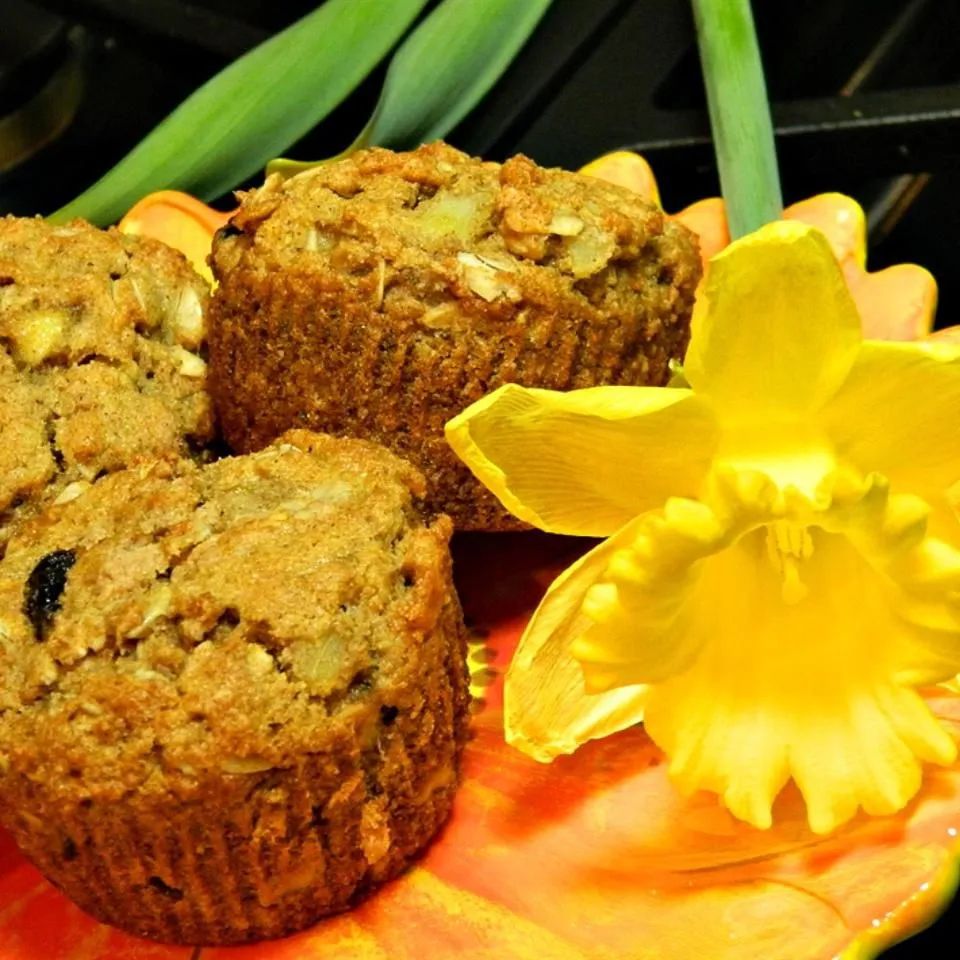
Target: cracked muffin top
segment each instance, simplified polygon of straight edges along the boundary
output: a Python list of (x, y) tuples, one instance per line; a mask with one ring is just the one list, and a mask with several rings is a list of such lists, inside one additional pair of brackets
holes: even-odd
[(96, 477), (149, 458), (186, 455), (191, 445), (209, 442), (213, 429), (211, 407), (206, 390), (205, 327), (208, 287), (180, 254), (158, 242), (97, 229), (81, 221), (54, 227), (40, 219), (0, 218), (0, 448), (0, 549), (10, 534), (10, 522), (51, 499), (74, 496)]
[(375, 739), (384, 713), (418, 709), (425, 695), (416, 651), (427, 636), (443, 637), (458, 650), (460, 615), (450, 579), (447, 517), (429, 524), (421, 514), (424, 480), (413, 468), (374, 444), (293, 431), (262, 452), (199, 466), (189, 461), (159, 461), (107, 476), (73, 498), (17, 525), (0, 568), (0, 780), (15, 775), (100, 799), (137, 791), (171, 790), (185, 796), (209, 773), (247, 774), (289, 764), (298, 754)]
[[(387, 299), (415, 298), (425, 327), (442, 327), (451, 310), (434, 310), (429, 286), (410, 288), (411, 271), (418, 267), (439, 278), (451, 274), (463, 291), (500, 306), (501, 317), (530, 297), (550, 298), (561, 306), (571, 294), (610, 309), (626, 298), (635, 310), (637, 288), (628, 282), (630, 269), (649, 273), (685, 271), (697, 283), (699, 263), (696, 246), (688, 231), (636, 194), (593, 177), (542, 167), (520, 154), (500, 164), (475, 158), (439, 141), (403, 154), (375, 147), (305, 171), (289, 179), (271, 175), (259, 189), (243, 194), (243, 205), (215, 240), (213, 256), (214, 271), (221, 280), (244, 255), (254, 251), (292, 269), (303, 265), (304, 254), (325, 260), (349, 277), (372, 278), (372, 306), (379, 310)], [(542, 267), (555, 271), (549, 280)]]

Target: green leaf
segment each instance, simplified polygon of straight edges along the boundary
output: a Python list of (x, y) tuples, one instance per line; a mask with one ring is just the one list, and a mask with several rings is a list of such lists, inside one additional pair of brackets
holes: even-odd
[[(369, 122), (346, 152), (373, 145), (407, 149), (445, 136), (480, 101), (513, 60), (549, 6), (552, 0), (444, 0), (409, 36), (392, 59), (379, 102)], [(268, 165), (268, 172), (279, 172), (288, 176), (317, 163), (279, 159)]]
[(425, 5), (427, 0), (328, 0), (323, 5), (225, 68), (187, 99), (96, 184), (50, 217), (55, 223), (80, 216), (102, 225), (113, 222), (146, 193), (169, 188), (184, 189), (206, 200), (220, 196), (263, 167), (266, 161), (294, 143), (339, 104), (385, 56)]
[(782, 199), (777, 166), (774, 136), (760, 55), (749, 0), (693, 0), (699, 47), (722, 190), (731, 237), (735, 239), (779, 218), (782, 213)]
[(551, 0), (445, 0), (405, 41), (391, 62), (379, 102), (370, 121), (358, 138), (356, 146), (412, 147), (444, 136), (481, 100), (515, 57), (549, 6)]

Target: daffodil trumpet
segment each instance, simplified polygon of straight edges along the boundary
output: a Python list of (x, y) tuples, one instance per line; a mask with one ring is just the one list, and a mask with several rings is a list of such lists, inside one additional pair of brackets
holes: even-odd
[(919, 788), (924, 763), (950, 764), (957, 744), (930, 712), (917, 687), (954, 678), (960, 668), (960, 528), (951, 507), (950, 490), (960, 477), (960, 347), (947, 342), (867, 342), (843, 276), (822, 233), (798, 222), (779, 220), (735, 242), (715, 258), (694, 313), (683, 387), (600, 387), (563, 394), (507, 384), (447, 424), (447, 439), (471, 469), (517, 516), (546, 531), (607, 538), (554, 582), (527, 627), (505, 681), (505, 722), (508, 741), (542, 761), (639, 722), (667, 755), (672, 778), (681, 791), (713, 790), (734, 815), (760, 828), (770, 827), (775, 797), (792, 779), (805, 799), (811, 830), (829, 833), (858, 813), (887, 814), (903, 808)]

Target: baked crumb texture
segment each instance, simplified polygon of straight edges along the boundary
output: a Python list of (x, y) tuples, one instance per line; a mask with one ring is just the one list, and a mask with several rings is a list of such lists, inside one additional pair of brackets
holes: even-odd
[(73, 499), (26, 521), (14, 532), (0, 570), (0, 818), (31, 861), (93, 916), (142, 936), (191, 944), (243, 942), (284, 935), (347, 906), (407, 865), (447, 817), (455, 790), (458, 760), (466, 735), (468, 697), (463, 623), (451, 579), (448, 519), (423, 520), (423, 477), (380, 447), (295, 431), (261, 452), (200, 467), (185, 461), (161, 461), (105, 477)]
[(521, 155), (501, 165), (474, 159), (438, 142), (405, 154), (373, 148), (283, 181), (277, 176), (243, 198), (242, 208), (214, 242), (213, 267), (220, 284), (211, 306), (211, 388), (227, 441), (238, 451), (257, 449), (288, 428), (298, 426), (377, 440), (415, 463), (426, 475), (431, 503), (463, 529), (505, 529), (519, 526), (454, 456), (443, 438), (443, 422), (506, 381), (562, 390), (603, 384), (664, 384), (669, 376), (668, 363), (683, 356), (700, 265), (693, 235), (630, 192), (592, 178), (539, 167)]
[(151, 457), (188, 454), (190, 444), (203, 445), (212, 436), (212, 409), (206, 389), (205, 324), (208, 288), (181, 255), (157, 242), (99, 230), (81, 221), (53, 227), (40, 219), (0, 218), (0, 459), (0, 551), (10, 533), (10, 522), (54, 499), (74, 497), (96, 477)]

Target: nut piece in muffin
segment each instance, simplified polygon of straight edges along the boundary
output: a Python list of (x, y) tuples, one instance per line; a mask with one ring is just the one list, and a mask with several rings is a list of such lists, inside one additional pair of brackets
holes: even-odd
[(242, 942), (284, 935), (348, 905), (404, 868), (432, 837), (450, 811), (467, 724), (468, 693), (462, 617), (451, 580), (448, 518), (429, 519), (422, 511), (423, 479), (413, 468), (374, 444), (295, 431), (259, 453), (200, 466), (188, 461), (159, 461), (105, 477), (76, 498), (19, 524), (0, 567), (0, 819), (30, 859), (59, 887), (93, 916), (143, 936), (190, 944)]
[(415, 463), (426, 475), (431, 503), (463, 529), (505, 529), (519, 526), (456, 458), (443, 437), (443, 423), (505, 381), (560, 390), (604, 384), (663, 384), (671, 361), (684, 355), (700, 261), (693, 235), (632, 193), (593, 178), (541, 168), (521, 155), (501, 165), (479, 161), (438, 142), (404, 154), (373, 148), (284, 180), (276, 176), (243, 198), (241, 209), (215, 239), (212, 263), (219, 285), (210, 307), (211, 390), (225, 437), (234, 450), (255, 450), (288, 428), (298, 426), (377, 440)]
[(205, 331), (208, 288), (182, 255), (157, 242), (97, 229), (81, 221), (55, 227), (40, 219), (0, 218), (0, 535), (0, 549), (9, 534), (10, 521), (57, 497), (72, 497), (99, 475), (119, 469), (145, 458), (188, 454), (189, 443), (203, 444), (212, 436), (212, 409), (206, 389)]

